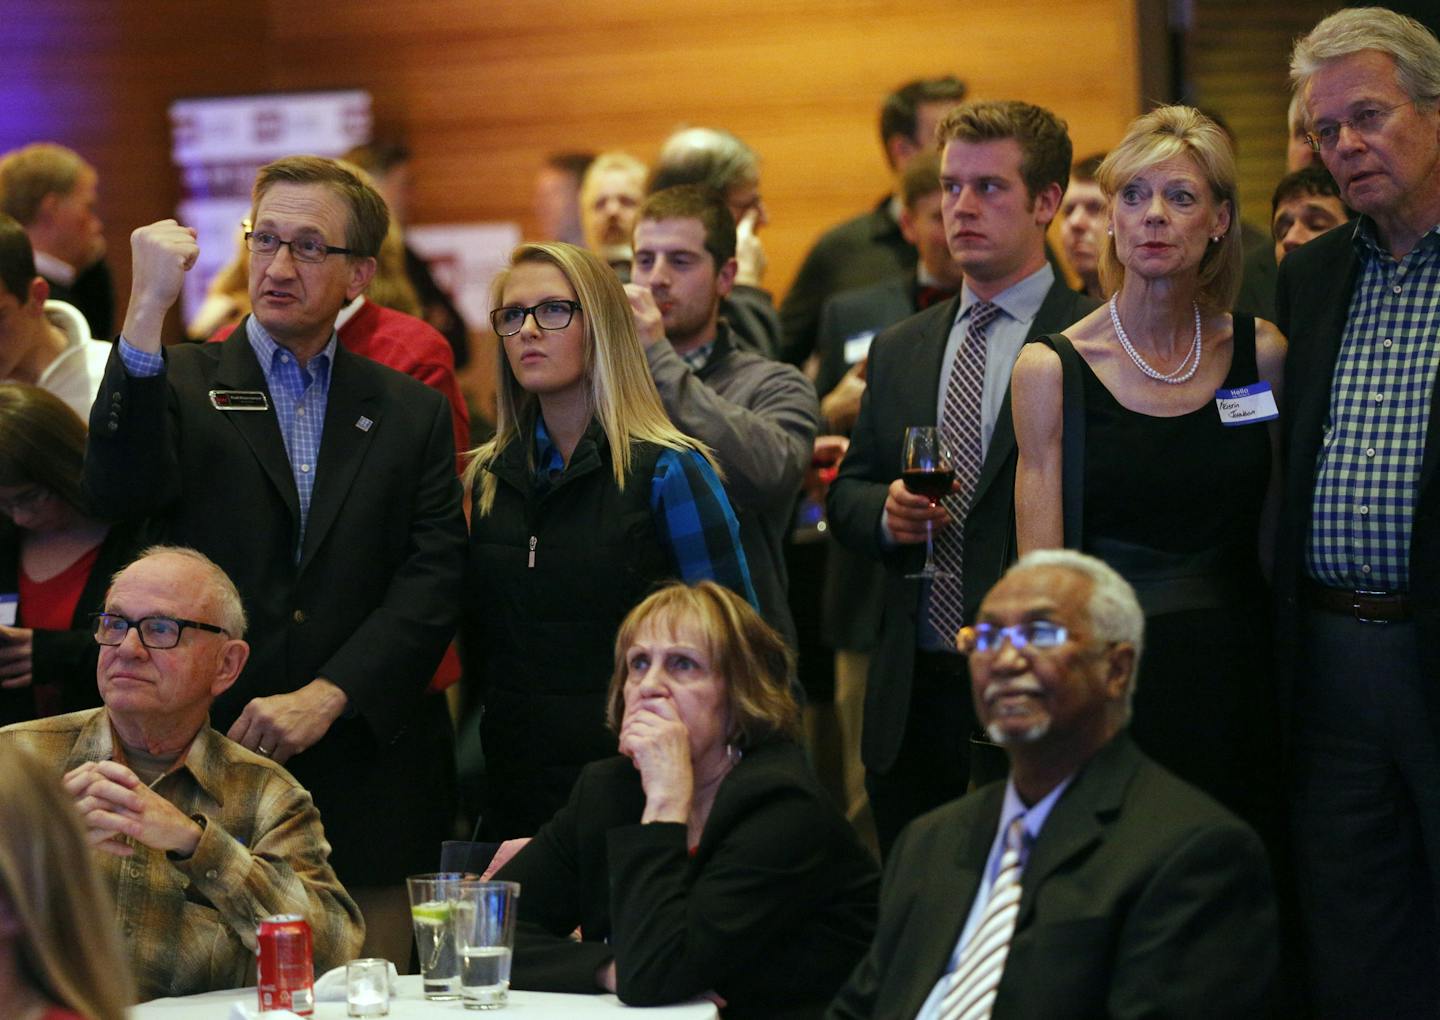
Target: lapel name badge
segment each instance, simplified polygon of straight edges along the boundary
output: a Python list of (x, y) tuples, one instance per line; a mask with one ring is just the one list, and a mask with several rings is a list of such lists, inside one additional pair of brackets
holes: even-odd
[(362, 415), (357, 420), (355, 424), (356, 428), (363, 432), (368, 432), (374, 423), (372, 419), (367, 416)]
[(18, 609), (19, 597), (18, 593), (5, 593), (0, 595), (0, 626), (7, 626), (12, 627), (16, 625), (18, 618)]
[(269, 410), (268, 395), (263, 391), (227, 390), (210, 390), (208, 396), (213, 408), (227, 412), (261, 412)]
[(1233, 427), (1269, 421), (1278, 418), (1278, 408), (1270, 384), (1266, 382), (1258, 382), (1247, 386), (1215, 391), (1216, 402), (1222, 424), (1228, 427)]

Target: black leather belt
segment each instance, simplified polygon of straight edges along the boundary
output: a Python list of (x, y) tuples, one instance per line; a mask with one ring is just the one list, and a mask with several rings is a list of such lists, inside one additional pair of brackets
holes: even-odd
[(1402, 622), (1412, 619), (1413, 615), (1408, 593), (1398, 593), (1330, 588), (1307, 580), (1302, 585), (1301, 594), (1303, 602), (1311, 608), (1353, 617), (1359, 622), (1376, 623)]

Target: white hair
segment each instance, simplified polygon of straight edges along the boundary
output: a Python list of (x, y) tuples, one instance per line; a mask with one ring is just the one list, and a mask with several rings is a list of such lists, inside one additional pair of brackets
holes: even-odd
[(1125, 703), (1125, 718), (1129, 718), (1144, 641), (1144, 615), (1133, 587), (1109, 565), (1092, 556), (1070, 549), (1045, 549), (1029, 552), (1007, 570), (1005, 577), (1025, 571), (1043, 568), (1055, 568), (1068, 570), (1090, 581), (1091, 589), (1086, 609), (1088, 625), (1094, 637), (1104, 642), (1130, 644), (1134, 650)]
[(242, 599), (234, 583), (225, 571), (204, 554), (190, 547), (158, 544), (145, 548), (125, 567), (115, 573), (111, 579), (111, 586), (133, 565), (154, 556), (168, 555), (190, 560), (202, 569), (206, 577), (206, 596), (220, 618), (217, 625), (222, 627), (230, 638), (242, 639), (248, 626)]
[(1361, 51), (1374, 50), (1387, 54), (1395, 60), (1397, 85), (1417, 104), (1440, 100), (1440, 40), (1418, 20), (1381, 7), (1343, 9), (1323, 19), (1305, 36), (1297, 40), (1291, 55), (1290, 75), (1297, 93), (1302, 93), (1312, 76), (1326, 63)]

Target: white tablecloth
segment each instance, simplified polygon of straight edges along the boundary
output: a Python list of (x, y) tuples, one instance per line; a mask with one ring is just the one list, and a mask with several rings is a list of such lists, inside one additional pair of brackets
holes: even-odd
[[(466, 1015), (477, 1020), (486, 1016), (523, 1018), (527, 1020), (566, 1020), (573, 1017), (596, 1017), (613, 1016), (630, 1011), (612, 995), (571, 995), (510, 990), (508, 1006), (502, 1011), (467, 1010), (460, 1001), (426, 1001), (421, 996), (420, 977), (412, 975), (399, 978), (398, 996), (391, 1002), (390, 1017), (394, 1020), (419, 1020), (448, 1017), (454, 1020)], [(131, 1020), (229, 1020), (232, 1004), (242, 1002), (253, 1010), (257, 1008), (257, 992), (252, 988), (208, 993), (180, 998), (157, 999), (131, 1009)], [(644, 1020), (716, 1020), (717, 1008), (707, 1000), (644, 1010)], [(317, 1003), (313, 1020), (340, 1020), (348, 1015), (344, 1001)]]

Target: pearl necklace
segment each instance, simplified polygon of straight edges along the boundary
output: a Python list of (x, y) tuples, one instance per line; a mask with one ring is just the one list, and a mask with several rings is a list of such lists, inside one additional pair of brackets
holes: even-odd
[[(1122, 347), (1138, 369), (1147, 376), (1164, 383), (1178, 385), (1185, 383), (1196, 374), (1201, 360), (1202, 340), (1201, 315), (1197, 302), (1192, 302), (1195, 321), (1195, 331), (1192, 350), (1175, 370), (1168, 374), (1163, 374), (1149, 365), (1141, 356), (1130, 341), (1121, 323), (1117, 308), (1118, 293), (1110, 298), (1108, 306), (1112, 324)], [(1189, 371), (1184, 371), (1188, 363)]]

